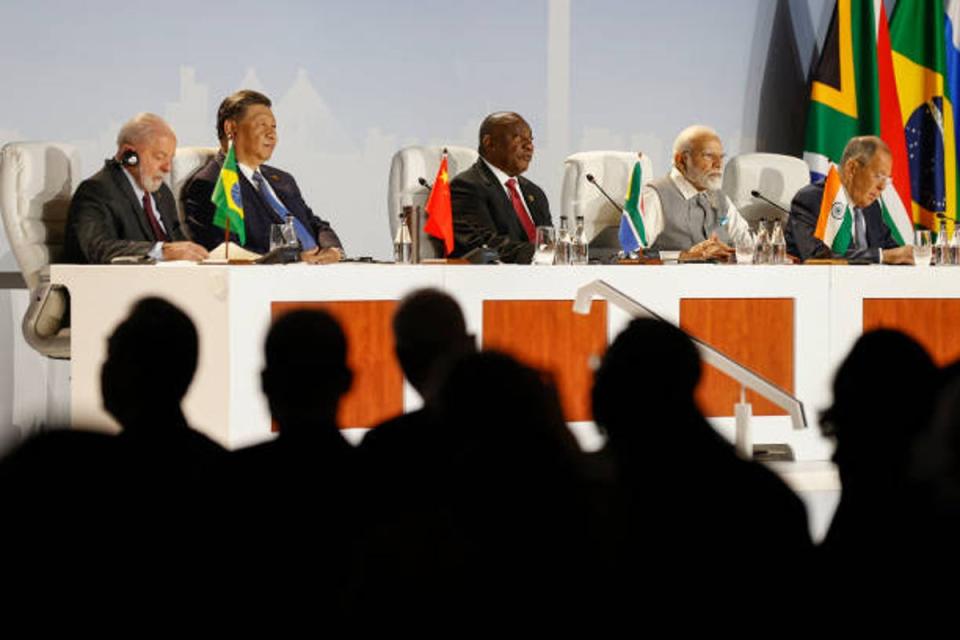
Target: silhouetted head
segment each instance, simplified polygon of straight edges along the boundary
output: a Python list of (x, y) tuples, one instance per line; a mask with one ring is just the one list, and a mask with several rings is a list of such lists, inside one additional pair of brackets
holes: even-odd
[(161, 427), (180, 411), (180, 404), (191, 382), (196, 369), (198, 356), (198, 336), (194, 324), (186, 314), (177, 307), (163, 299), (150, 297), (141, 300), (135, 304), (129, 316), (121, 322), (108, 339), (106, 360), (101, 371), (102, 395), (105, 409), (129, 432), (155, 424)]
[(551, 382), (538, 372), (501, 353), (488, 351), (465, 356), (454, 363), (439, 388), (437, 403), (441, 418), (461, 452), (486, 452), (493, 456), (486, 463), (495, 465), (495, 459), (508, 460), (526, 459), (531, 456), (537, 459), (563, 460), (577, 450), (576, 443), (566, 426), (556, 390)]
[(592, 397), (594, 419), (608, 434), (612, 442), (654, 438), (671, 435), (675, 426), (670, 419), (699, 415), (694, 398), (694, 392), (701, 376), (700, 358), (695, 346), (688, 336), (674, 325), (659, 320), (643, 318), (633, 320), (609, 347), (595, 376)]
[(315, 310), (297, 310), (284, 315), (274, 322), (267, 336), (265, 346), (265, 367), (261, 374), (262, 388), (269, 402), (271, 413), (278, 422), (282, 433), (298, 427), (323, 424), (334, 425), (339, 400), (351, 385), (352, 375), (346, 361), (347, 346), (345, 336), (338, 322), (326, 312)]
[(396, 353), (404, 373), (411, 384), (425, 399), (432, 395), (439, 370), (443, 369), (443, 365), (459, 356), (475, 351), (474, 337), (467, 333), (465, 321), (459, 305), (450, 295), (435, 289), (421, 289), (410, 294), (402, 300), (393, 318), (393, 326)]
[(834, 458), (845, 481), (867, 469), (872, 473), (899, 474), (906, 461), (910, 448), (919, 434), (927, 429), (940, 380), (938, 369), (922, 346), (902, 332), (890, 330), (877, 330), (865, 334), (859, 339), (836, 373), (833, 385), (833, 404), (820, 415), (823, 433), (836, 437), (837, 446)]

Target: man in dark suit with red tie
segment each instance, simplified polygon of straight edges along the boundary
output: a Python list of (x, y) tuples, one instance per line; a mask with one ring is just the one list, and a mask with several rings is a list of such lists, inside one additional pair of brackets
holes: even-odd
[(105, 162), (103, 169), (80, 184), (71, 201), (65, 233), (63, 262), (85, 264), (109, 263), (120, 256), (169, 260), (201, 260), (207, 257), (207, 250), (189, 240), (179, 221), (174, 197), (163, 181), (169, 172), (176, 147), (176, 136), (167, 123), (157, 115), (142, 112), (123, 125), (118, 135), (116, 155)]
[[(216, 209), (211, 198), (225, 158), (229, 142), (233, 142), (239, 173), (246, 240), (245, 249), (264, 255), (269, 251), (271, 225), (283, 223), (288, 216), (292, 216), (303, 251), (301, 256), (304, 261), (316, 263), (338, 262), (344, 255), (341, 242), (329, 223), (316, 216), (305, 202), (292, 175), (264, 164), (270, 159), (277, 143), (277, 123), (271, 109), (272, 103), (266, 95), (250, 90), (241, 90), (223, 100), (218, 110), (217, 131), (222, 150), (194, 175), (183, 187), (183, 200), (185, 216), (193, 237), (210, 250), (224, 242), (224, 231), (212, 224)], [(231, 239), (238, 243), (236, 234), (232, 232)]]
[(511, 112), (498, 112), (487, 116), (481, 125), (479, 135), (479, 158), (475, 164), (455, 177), (450, 184), (455, 240), (455, 247), (451, 257), (459, 257), (474, 249), (485, 245), (497, 251), (502, 262), (517, 263), (530, 263), (534, 253), (535, 232), (536, 226), (551, 226), (552, 222), (546, 195), (538, 186), (520, 175), (526, 171), (533, 156), (533, 138), (531, 128), (519, 114)]

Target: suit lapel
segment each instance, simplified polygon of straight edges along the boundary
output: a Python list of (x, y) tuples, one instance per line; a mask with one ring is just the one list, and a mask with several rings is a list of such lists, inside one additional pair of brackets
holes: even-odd
[[(252, 182), (247, 179), (243, 172), (240, 172), (240, 179), (245, 187), (245, 194), (251, 195), (255, 211), (260, 218), (267, 220), (267, 226), (274, 224), (279, 224), (283, 222), (273, 208), (260, 193)], [(246, 203), (244, 203), (245, 215), (246, 217)]]
[(125, 174), (125, 169), (120, 165), (108, 161), (110, 168), (111, 176), (115, 184), (125, 196), (128, 201), (133, 219), (135, 219), (144, 239), (151, 239), (155, 238), (152, 228), (149, 227), (142, 204), (138, 199), (134, 191), (129, 179)]
[(510, 235), (515, 238), (526, 238), (526, 232), (521, 226), (516, 213), (503, 185), (500, 184), (496, 177), (481, 158), (477, 160), (481, 175), (485, 182), (485, 187), (489, 192), (492, 202), (496, 205), (497, 213), (501, 223), (505, 224), (510, 230)]
[(175, 240), (174, 231), (180, 227), (179, 215), (177, 211), (175, 200), (172, 193), (166, 185), (162, 185), (155, 195), (155, 199), (166, 234), (169, 240)]
[(518, 182), (521, 194), (525, 202), (533, 220), (535, 226), (542, 226), (552, 224), (548, 219), (543, 207), (543, 204), (530, 186), (530, 181), (519, 175)]

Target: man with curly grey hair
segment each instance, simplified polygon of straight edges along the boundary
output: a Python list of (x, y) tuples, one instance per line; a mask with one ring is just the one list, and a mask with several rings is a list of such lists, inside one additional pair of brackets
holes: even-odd
[(117, 137), (117, 149), (114, 157), (106, 160), (104, 168), (80, 184), (72, 200), (68, 214), (63, 261), (71, 263), (109, 263), (116, 257), (150, 258), (157, 260), (201, 260), (207, 257), (207, 250), (189, 240), (178, 218), (174, 196), (163, 180), (170, 172), (177, 141), (175, 133), (161, 117), (150, 113), (139, 113), (122, 126)]

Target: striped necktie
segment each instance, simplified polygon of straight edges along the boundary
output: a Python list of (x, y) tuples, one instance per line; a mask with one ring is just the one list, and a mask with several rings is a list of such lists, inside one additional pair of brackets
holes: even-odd
[(266, 187), (264, 179), (260, 171), (253, 172), (253, 181), (258, 191), (263, 198), (270, 206), (279, 218), (281, 222), (285, 221), (290, 211), (275, 197), (270, 189)]

